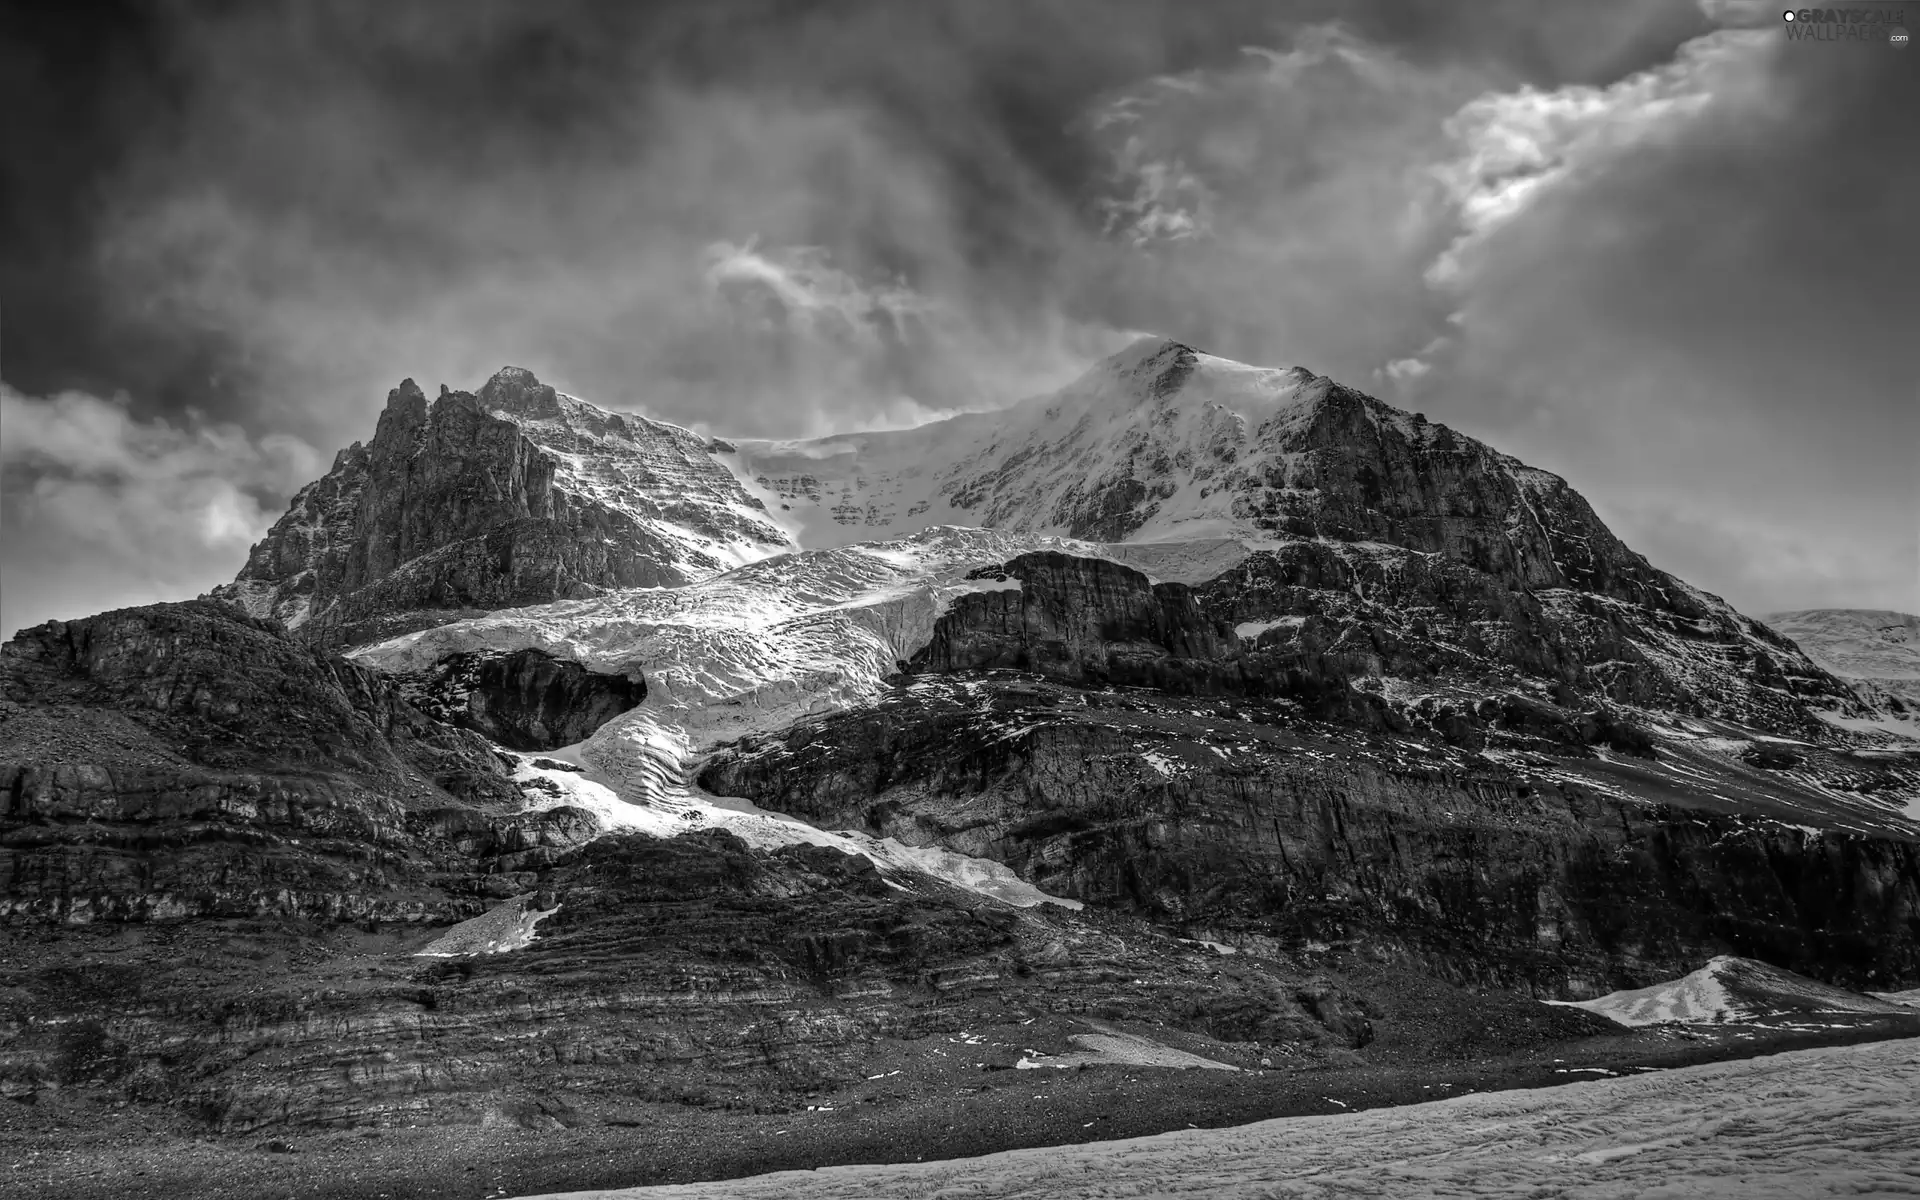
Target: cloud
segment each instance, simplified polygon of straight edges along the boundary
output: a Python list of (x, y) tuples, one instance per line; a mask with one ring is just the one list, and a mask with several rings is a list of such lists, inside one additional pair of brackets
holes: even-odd
[(1233, 63), (1150, 80), (1108, 99), (1091, 113), (1085, 127), (1110, 158), (1109, 194), (1100, 205), (1110, 235), (1138, 253), (1116, 256), (1107, 272), (1096, 272), (1111, 322), (1172, 332), (1230, 357), (1303, 366), (1349, 379), (1365, 379), (1438, 334), (1447, 306), (1417, 285), (1420, 272), (1455, 233), (1433, 175), (1446, 115), (1489, 86), (1491, 77), (1479, 69), (1443, 62), (1421, 63), (1333, 23), (1297, 28), (1282, 48), (1246, 47)]
[[(401, 375), (471, 387), (509, 360), (585, 397), (669, 419), (788, 435), (1021, 396), (1057, 383), (1106, 345), (1102, 330), (1067, 317), (1021, 251), (1028, 241), (1072, 244), (1071, 213), (985, 123), (972, 78), (929, 47), (924, 31), (884, 56), (873, 54), (895, 16), (789, 29), (784, 40), (740, 26), (727, 62), (695, 71), (662, 47), (678, 33), (718, 55), (724, 35), (693, 8), (662, 10), (659, 28), (627, 28), (620, 12), (480, 6), (431, 36), (406, 21), (346, 21), (350, 8), (267, 5), (181, 22), (173, 52), (194, 84), (179, 126), (144, 146), (114, 181), (93, 264), (137, 320), (185, 340), (216, 336), (236, 346), (229, 365), (247, 374), (243, 418), (332, 444), (363, 436), (382, 395)], [(833, 63), (875, 89), (899, 91), (897, 105), (837, 85)], [(977, 227), (995, 204), (1009, 219), (984, 242)], [(812, 63), (820, 74), (796, 80), (794, 63)]]
[(75, 618), (114, 605), (180, 598), (229, 579), (249, 548), (276, 519), (287, 497), (322, 466), (313, 448), (286, 434), (253, 439), (236, 426), (210, 422), (190, 413), (182, 424), (134, 419), (126, 403), (73, 392), (46, 398), (28, 397), (0, 383), (0, 522), (5, 534), (0, 556), (0, 630), (5, 633), (52, 618)]
[(1687, 563), (1694, 579), (1711, 578), (1724, 593), (1750, 598), (1750, 614), (1827, 607), (1883, 609), (1912, 612), (1916, 606), (1916, 580), (1920, 580), (1920, 556), (1911, 530), (1903, 543), (1891, 540), (1885, 548), (1777, 522), (1762, 516), (1692, 506), (1684, 500), (1617, 507), (1607, 515), (1616, 530), (1659, 567)]
[(1401, 378), (1401, 396), (1572, 480), (1617, 519), (1629, 544), (1662, 546), (1667, 567), (1755, 612), (1814, 602), (1915, 607), (1913, 446), (1920, 438), (1915, 372), (1903, 347), (1920, 320), (1920, 302), (1910, 282), (1920, 265), (1903, 215), (1920, 203), (1920, 171), (1887, 151), (1905, 137), (1893, 115), (1919, 100), (1911, 73), (1889, 60), (1784, 42), (1776, 27), (1715, 30), (1683, 45), (1670, 61), (1599, 88), (1524, 89), (1477, 98), (1447, 123), (1460, 155), (1441, 177), (1461, 215), (1461, 235), (1436, 262), (1427, 282), (1456, 299), (1451, 336), (1418, 379)]
[(1464, 288), (1475, 268), (1472, 257), (1506, 225), (1541, 202), (1543, 193), (1557, 187), (1576, 188), (1607, 174), (1624, 156), (1684, 141), (1710, 105), (1752, 107), (1766, 75), (1760, 67), (1771, 40), (1764, 32), (1722, 31), (1684, 43), (1673, 60), (1603, 87), (1576, 85), (1549, 90), (1531, 87), (1480, 95), (1446, 119), (1445, 136), (1460, 149), (1457, 154), (1434, 171), (1456, 211), (1462, 234), (1426, 272), (1429, 284)]
[(1751, 28), (1768, 26), (1780, 21), (1783, 6), (1774, 0), (1698, 0), (1698, 8), (1711, 21), (1719, 26), (1735, 28)]
[[(695, 322), (664, 352), (672, 382), (649, 390), (653, 407), (674, 403), (673, 388), (684, 390), (686, 410), (698, 412), (703, 399), (723, 394), (737, 413), (765, 413), (808, 397), (813, 406), (807, 433), (908, 427), (962, 412), (990, 409), (1067, 381), (1091, 358), (1118, 348), (1124, 333), (1039, 315), (1023, 333), (993, 328), (949, 298), (917, 292), (902, 280), (866, 282), (835, 265), (825, 248), (812, 246), (765, 247), (721, 241), (710, 246)], [(743, 417), (734, 417), (736, 432), (764, 432)]]
[[(1896, 345), (1917, 324), (1910, 214), (1920, 208), (1903, 114), (1919, 104), (1910, 60), (1783, 42), (1775, 15), (1734, 1), (1491, 0), (1468, 19), (1442, 0), (1227, 0), (1198, 9), (1154, 0), (1038, 0), (1028, 5), (515, 4), (478, 0), (429, 15), (341, 3), (170, 9), (162, 55), (169, 82), (111, 170), (89, 180), (84, 271), (41, 263), (35, 294), (82, 274), (103, 308), (74, 327), (127, 338), (173, 382), (135, 392), (131, 417), (191, 431), (179, 394), (254, 438), (279, 430), (328, 449), (367, 436), (385, 391), (402, 376), (471, 387), (507, 361), (592, 400), (726, 433), (794, 436), (898, 424), (1007, 402), (1059, 382), (1139, 329), (1171, 334), (1230, 357), (1327, 371), (1564, 473), (1634, 538), (1636, 513), (1683, 509), (1700, 523), (1758, 513), (1794, 538), (1845, 542), (1856, 565), (1909, 545), (1912, 372)], [(1668, 566), (1748, 607), (1773, 607), (1760, 574), (1675, 546)]]

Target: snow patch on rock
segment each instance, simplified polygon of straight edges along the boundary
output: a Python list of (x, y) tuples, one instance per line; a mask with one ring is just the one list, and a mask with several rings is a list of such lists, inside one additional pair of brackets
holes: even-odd
[(559, 912), (559, 906), (544, 910), (533, 907), (531, 893), (509, 898), (482, 915), (457, 924), (416, 953), (416, 957), (459, 957), (507, 952), (525, 947), (535, 939), (535, 928), (540, 921)]
[(1235, 626), (1235, 635), (1244, 640), (1255, 640), (1273, 629), (1298, 629), (1305, 623), (1304, 616), (1286, 616), (1274, 620), (1255, 622), (1244, 622)]
[(1826, 985), (1758, 961), (1722, 955), (1681, 979), (1640, 989), (1617, 992), (1591, 1000), (1553, 1003), (1582, 1008), (1628, 1026), (1665, 1024), (1746, 1023), (1785, 1016), (1900, 1013), (1901, 1006), (1868, 995)]

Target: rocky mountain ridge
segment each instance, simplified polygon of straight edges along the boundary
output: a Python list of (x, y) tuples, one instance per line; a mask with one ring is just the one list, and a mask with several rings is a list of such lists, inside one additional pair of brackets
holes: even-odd
[(677, 586), (789, 547), (784, 534), (713, 456), (716, 445), (680, 427), (602, 410), (556, 392), (521, 368), (498, 372), (476, 393), (443, 391), (431, 402), (410, 378), (390, 393), (372, 441), (342, 450), (328, 474), (300, 492), (233, 581), (216, 593), (254, 615), (273, 617), (319, 645), (338, 646), (457, 615), (637, 587)]

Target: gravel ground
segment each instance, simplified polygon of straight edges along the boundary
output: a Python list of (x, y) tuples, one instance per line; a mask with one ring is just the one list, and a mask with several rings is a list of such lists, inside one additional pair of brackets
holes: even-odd
[[(463, 1200), (738, 1178), (774, 1171), (856, 1163), (901, 1163), (1142, 1136), (1171, 1130), (1233, 1126), (1280, 1116), (1333, 1114), (1511, 1088), (1534, 1088), (1801, 1048), (1915, 1036), (1920, 1021), (1895, 1019), (1820, 1032), (1733, 1026), (1646, 1030), (1541, 1046), (1503, 1056), (1386, 1064), (1365, 1060), (1288, 1069), (1228, 1071), (1109, 1066), (1067, 1070), (984, 1070), (941, 1038), (876, 1047), (874, 1080), (810, 1101), (814, 1110), (760, 1115), (635, 1102), (620, 1111), (598, 1110), (592, 1122), (537, 1131), (514, 1124), (346, 1131), (228, 1139), (209, 1137), (168, 1112), (138, 1108), (7, 1104), (0, 1111), (0, 1192), (11, 1198), (205, 1197), (214, 1200), (269, 1197)], [(1019, 1026), (981, 1036), (1019, 1040)]]
[(1506, 1090), (1387, 1109), (1265, 1122), (1221, 1130), (1185, 1130), (1149, 1137), (917, 1164), (859, 1165), (659, 1188), (567, 1193), (563, 1200), (925, 1200), (964, 1194), (972, 1200), (1089, 1200), (1119, 1196), (1229, 1200), (1312, 1199), (1350, 1196), (1536, 1200), (1541, 1197), (1674, 1197), (1795, 1200), (1832, 1196), (1920, 1196), (1920, 1148), (1907, 1127), (1920, 1090), (1920, 1044), (1910, 1041), (1804, 1050), (1741, 1061), (1599, 1079), (1568, 1088)]

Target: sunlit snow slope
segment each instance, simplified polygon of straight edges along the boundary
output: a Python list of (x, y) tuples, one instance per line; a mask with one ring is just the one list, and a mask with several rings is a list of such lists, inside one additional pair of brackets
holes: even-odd
[(1326, 396), (1333, 383), (1302, 368), (1253, 367), (1197, 352), (1173, 342), (1148, 338), (1100, 364), (1059, 392), (1037, 397), (997, 412), (967, 415), (910, 429), (794, 441), (738, 441), (730, 461), (803, 545), (824, 546), (896, 536), (936, 523), (1029, 530), (1106, 541), (1160, 541), (1257, 534), (1244, 511), (1236, 512), (1233, 482), (1286, 474), (1292, 460), (1272, 445), (1289, 421), (1311, 420), (1312, 401)]

